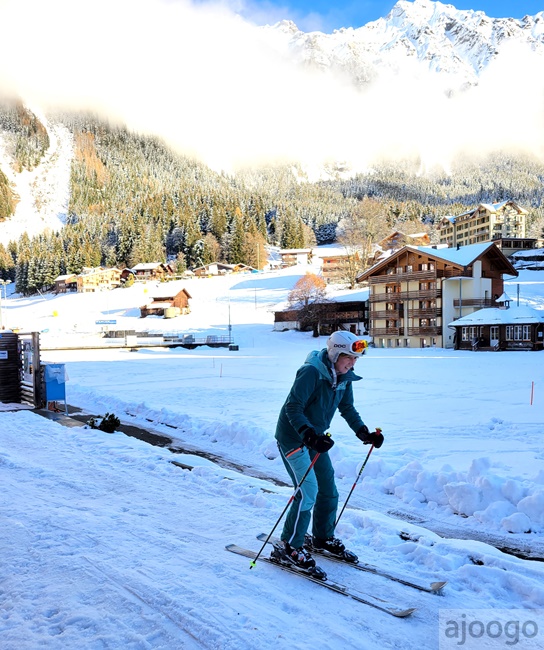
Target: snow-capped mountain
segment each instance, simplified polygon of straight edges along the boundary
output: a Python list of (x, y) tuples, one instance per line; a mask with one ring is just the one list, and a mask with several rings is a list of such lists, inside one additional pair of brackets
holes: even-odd
[(284, 54), (310, 66), (335, 71), (341, 70), (360, 86), (386, 72), (399, 73), (410, 67), (415, 70), (422, 63), (420, 69), (449, 76), (451, 88), (460, 88), (465, 84), (476, 85), (481, 72), (492, 62), (513, 46), (524, 49), (540, 62), (544, 54), (544, 12), (518, 20), (513, 18), (490, 18), (483, 11), (457, 10), (453, 5), (429, 0), (399, 0), (388, 15), (357, 29), (345, 28), (326, 34), (318, 32), (303, 33), (291, 21), (283, 21), (267, 29), (280, 35)]

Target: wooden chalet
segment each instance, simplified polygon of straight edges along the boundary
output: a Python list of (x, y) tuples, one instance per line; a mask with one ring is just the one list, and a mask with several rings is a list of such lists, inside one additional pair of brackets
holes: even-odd
[(293, 309), (274, 311), (274, 331), (298, 330), (305, 331), (312, 330), (319, 335), (329, 335), (333, 332), (340, 329), (350, 331), (358, 335), (362, 335), (366, 333), (368, 325), (368, 303), (366, 292), (355, 292), (359, 294), (364, 293), (365, 298), (348, 300), (341, 296), (333, 301), (313, 304), (311, 310)]
[(384, 251), (397, 250), (406, 245), (416, 246), (427, 246), (431, 244), (430, 236), (425, 232), (409, 234), (397, 230), (391, 233), (378, 242), (378, 246)]
[(169, 264), (163, 263), (155, 262), (153, 263), (139, 263), (130, 270), (134, 274), (135, 280), (139, 281), (156, 280), (163, 280), (173, 275), (174, 273), (172, 268)]
[(286, 267), (295, 265), (300, 264), (307, 264), (311, 262), (312, 256), (312, 248), (306, 248), (302, 249), (285, 249), (278, 251), (282, 261), (282, 266)]
[(544, 350), (544, 312), (533, 309), (527, 306), (510, 307), (510, 299), (504, 295), (497, 301), (501, 306), (481, 309), (450, 323), (449, 327), (455, 330), (455, 349), (478, 351), (520, 350), (539, 351)]
[(372, 266), (390, 255), (392, 251), (398, 250), (404, 246), (409, 245), (414, 247), (431, 245), (431, 241), (429, 235), (425, 232), (409, 234), (396, 230), (391, 233), (372, 246), (372, 251), (370, 256), (366, 261), (366, 266)]
[(65, 274), (57, 277), (54, 281), (54, 288), (53, 290), (55, 294), (62, 293), (73, 292), (77, 292), (78, 288), (77, 281), (77, 274)]
[(370, 320), (369, 333), (378, 347), (454, 347), (453, 331), (447, 327), (452, 322), (481, 308), (495, 306), (495, 301), (503, 292), (503, 275), (518, 276), (517, 272), (510, 262), (494, 244), (490, 243), (453, 248), (405, 246), (358, 276), (357, 282), (369, 282)]
[[(314, 249), (313, 256), (321, 260), (321, 275), (327, 283), (339, 283), (345, 280), (348, 273), (348, 267), (350, 258), (354, 257), (358, 262), (361, 258), (360, 251), (349, 252), (347, 248), (343, 246), (325, 245)], [(357, 268), (362, 268), (362, 264), (361, 266)]]
[(242, 263), (234, 264), (230, 264), (218, 262), (213, 262), (193, 269), (192, 271), (195, 276), (200, 277), (205, 277), (223, 275), (234, 273), (248, 273), (257, 272), (256, 269), (248, 265)]
[(190, 295), (185, 288), (177, 291), (172, 287), (172, 283), (166, 283), (163, 288), (157, 290), (149, 303), (140, 308), (140, 317), (143, 318), (150, 315), (156, 315), (168, 318), (190, 313), (189, 303)]
[(77, 283), (77, 291), (80, 293), (85, 293), (103, 290), (109, 290), (121, 286), (121, 269), (113, 268), (95, 267), (97, 268), (84, 268), (81, 274), (77, 275), (76, 279)]

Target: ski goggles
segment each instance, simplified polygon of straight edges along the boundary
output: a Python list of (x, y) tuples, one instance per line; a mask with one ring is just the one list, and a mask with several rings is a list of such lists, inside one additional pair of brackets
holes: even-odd
[(363, 339), (355, 341), (351, 346), (351, 349), (353, 353), (358, 354), (363, 354), (366, 349), (367, 349), (368, 345), (367, 341)]

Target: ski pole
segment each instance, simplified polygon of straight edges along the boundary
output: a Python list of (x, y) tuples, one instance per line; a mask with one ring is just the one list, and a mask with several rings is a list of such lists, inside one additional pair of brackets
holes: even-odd
[(257, 561), (265, 547), (284, 515), (287, 510), (295, 498), (305, 480), (315, 464), (321, 453), (316, 453), (316, 454), (308, 468), (300, 481), (297, 485), (293, 494), (290, 498), (275, 524), (263, 544), (253, 561), (250, 564), (250, 569), (255, 566)]
[[(354, 490), (356, 486), (370, 456), (374, 448), (374, 445), (372, 445), (359, 471), (355, 481), (351, 488), (347, 498), (335, 523), (335, 529), (341, 517)], [(381, 428), (376, 428), (375, 433), (381, 433)]]

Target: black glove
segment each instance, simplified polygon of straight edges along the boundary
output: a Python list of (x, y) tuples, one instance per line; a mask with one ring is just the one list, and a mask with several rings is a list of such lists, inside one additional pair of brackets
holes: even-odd
[(330, 450), (334, 444), (333, 439), (328, 435), (318, 435), (313, 428), (304, 425), (298, 432), (303, 436), (303, 442), (305, 446), (321, 454)]
[(367, 426), (363, 424), (356, 433), (356, 436), (365, 444), (372, 444), (376, 448), (380, 448), (384, 441), (384, 437), (381, 432), (381, 429), (378, 429), (374, 432), (370, 433)]

